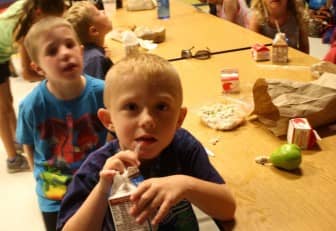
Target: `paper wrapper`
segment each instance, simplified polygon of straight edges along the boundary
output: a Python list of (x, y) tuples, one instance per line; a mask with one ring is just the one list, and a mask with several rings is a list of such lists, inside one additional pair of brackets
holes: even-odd
[(290, 118), (301, 117), (307, 118), (313, 128), (336, 121), (336, 75), (328, 73), (325, 73), (317, 80), (306, 83), (292, 81), (288, 80), (258, 79), (255, 83), (253, 89), (253, 96), (255, 107), (253, 113), (257, 115), (259, 120), (273, 133), (277, 136), (281, 136), (287, 134), (288, 122)]

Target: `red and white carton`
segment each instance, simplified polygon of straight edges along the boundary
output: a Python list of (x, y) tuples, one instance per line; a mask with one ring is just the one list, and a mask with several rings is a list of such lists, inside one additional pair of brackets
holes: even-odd
[(307, 119), (305, 118), (294, 118), (289, 120), (288, 130), (287, 135), (287, 141), (288, 143), (292, 143), (297, 145), (301, 148), (304, 149), (309, 149), (313, 147), (315, 145), (316, 141), (321, 139), (317, 133), (310, 125)]
[(222, 70), (220, 75), (222, 86), (223, 93), (228, 93), (239, 92), (240, 90), (239, 77), (238, 70), (234, 68), (226, 68)]
[(270, 60), (270, 49), (264, 45), (262, 44), (257, 44), (259, 43), (252, 45), (251, 50), (252, 56), (255, 61), (266, 61)]

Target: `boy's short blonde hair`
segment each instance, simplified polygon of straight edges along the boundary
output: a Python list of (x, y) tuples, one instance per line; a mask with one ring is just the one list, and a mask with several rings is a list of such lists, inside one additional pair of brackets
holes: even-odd
[(71, 23), (77, 34), (80, 40), (83, 45), (90, 41), (89, 28), (91, 23), (92, 15), (91, 9), (96, 6), (94, 4), (88, 1), (79, 1), (79, 2), (72, 3), (74, 4), (64, 13), (64, 18)]
[(38, 63), (38, 52), (40, 49), (40, 39), (41, 35), (48, 33), (51, 30), (58, 27), (66, 27), (70, 29), (74, 32), (75, 39), (79, 42), (75, 31), (70, 23), (62, 17), (49, 16), (44, 18), (42, 19), (44, 20), (40, 20), (32, 26), (25, 37), (24, 41), (24, 45), (30, 58), (33, 62)]
[(104, 104), (108, 109), (113, 100), (112, 97), (116, 83), (121, 83), (125, 80), (131, 78), (135, 81), (142, 81), (155, 82), (161, 84), (156, 87), (160, 88), (163, 85), (175, 90), (173, 93), (180, 107), (182, 105), (183, 99), (183, 93), (181, 81), (179, 75), (173, 66), (166, 60), (156, 55), (152, 54), (144, 53), (140, 53), (140, 54), (128, 56), (124, 58), (115, 64), (109, 71), (106, 76), (105, 82), (104, 97)]

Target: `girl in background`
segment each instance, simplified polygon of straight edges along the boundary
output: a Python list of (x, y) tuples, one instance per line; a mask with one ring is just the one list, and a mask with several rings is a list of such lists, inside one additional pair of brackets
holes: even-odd
[(262, 34), (271, 38), (273, 38), (278, 31), (276, 24), (278, 23), (281, 32), (286, 34), (288, 41), (288, 45), (294, 48), (309, 54), (308, 27), (308, 16), (305, 10), (304, 2), (299, 0), (280, 0), (276, 1), (272, 0), (252, 0), (251, 5), (251, 9), (252, 11), (250, 19), (249, 28), (252, 30)]
[(23, 151), (15, 143), (16, 117), (13, 105), (13, 98), (11, 93), (9, 77), (11, 75), (9, 66), (11, 55), (19, 51), (21, 57), (22, 69), (23, 70), (22, 74), (25, 79), (31, 81), (41, 80), (42, 78), (30, 68), (30, 61), (22, 43), (24, 37), (28, 30), (34, 22), (47, 15), (62, 15), (65, 8), (64, 0), (18, 0), (7, 8), (0, 16), (0, 101), (0, 136), (7, 154), (7, 171), (10, 173), (21, 171), (25, 171), (29, 169), (27, 160), (19, 153)]
[[(247, 27), (249, 22), (248, 18), (249, 14), (249, 9), (247, 5), (245, 0), (198, 0), (201, 2), (205, 3), (209, 3), (210, 9), (210, 13), (211, 13), (219, 17), (237, 24), (244, 27)], [(210, 5), (211, 3), (212, 7)]]

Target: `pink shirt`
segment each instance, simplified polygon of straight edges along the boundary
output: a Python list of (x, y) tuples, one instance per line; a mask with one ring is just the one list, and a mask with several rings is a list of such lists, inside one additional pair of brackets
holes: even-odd
[[(236, 14), (235, 18), (233, 22), (240, 25), (244, 27), (247, 27), (249, 22), (248, 17), (249, 13), (249, 9), (245, 1), (246, 0), (237, 0), (239, 5), (239, 8)], [(223, 19), (227, 19), (224, 9), (224, 4), (222, 3), (223, 4), (218, 4), (216, 5), (217, 11), (217, 16), (223, 18)], [(231, 1), (233, 0), (228, 0)]]

